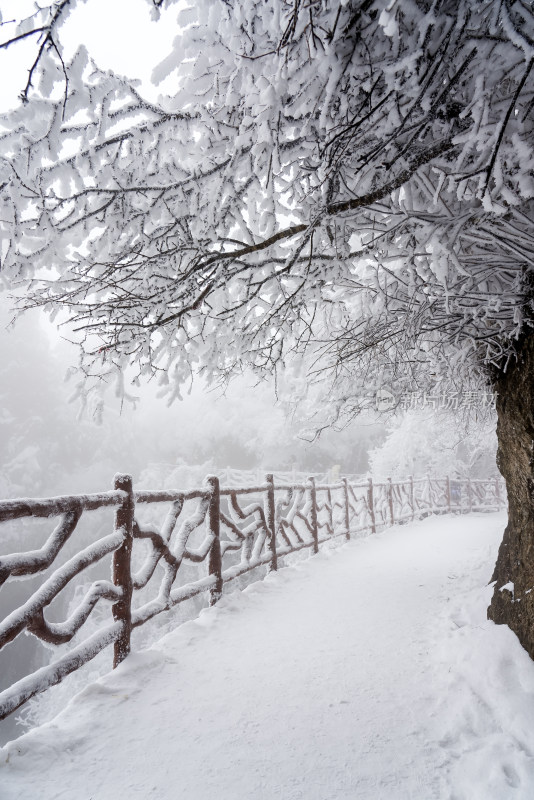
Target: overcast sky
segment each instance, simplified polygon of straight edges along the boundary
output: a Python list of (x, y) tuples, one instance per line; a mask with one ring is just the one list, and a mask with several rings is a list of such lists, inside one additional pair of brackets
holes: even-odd
[[(155, 65), (168, 54), (177, 31), (176, 19), (182, 4), (178, 3), (162, 13), (160, 21), (156, 22), (151, 19), (151, 8), (146, 0), (80, 0), (62, 29), (61, 38), (66, 49), (65, 56), (69, 59), (82, 42), (98, 66), (142, 81), (144, 93), (154, 99), (162, 91), (170, 90), (170, 83), (163, 84), (159, 87), (151, 87), (150, 76)], [(0, 109), (4, 111), (16, 105), (18, 96), (27, 81), (27, 72), (35, 56), (37, 37), (30, 37), (26, 42), (18, 43), (5, 50), (0, 50)], [(0, 10), (4, 24), (0, 30), (0, 41), (4, 41), (12, 36), (13, 26), (9, 25), (10, 20), (19, 19), (34, 9), (34, 0), (0, 0)]]

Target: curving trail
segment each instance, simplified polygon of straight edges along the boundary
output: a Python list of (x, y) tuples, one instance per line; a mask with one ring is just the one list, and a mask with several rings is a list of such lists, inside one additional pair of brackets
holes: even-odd
[(534, 665), (509, 631), (486, 621), (485, 610), (490, 597), (489, 580), (505, 521), (503, 514), (466, 516), (431, 518), (344, 545), (289, 567), (241, 592), (225, 596), (218, 607), (203, 612), (197, 620), (186, 623), (148, 650), (131, 656), (114, 672), (88, 687), (52, 722), (33, 731), (0, 750), (0, 800), (150, 800), (426, 800), (531, 800), (534, 789)]

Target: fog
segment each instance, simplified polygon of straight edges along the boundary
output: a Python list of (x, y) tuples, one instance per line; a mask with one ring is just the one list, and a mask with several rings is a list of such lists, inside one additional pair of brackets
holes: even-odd
[(383, 440), (383, 425), (365, 418), (341, 432), (327, 431), (316, 441), (309, 441), (301, 435), (305, 420), (289, 416), (289, 405), (277, 401), (273, 383), (254, 384), (253, 376), (239, 378), (223, 392), (221, 387), (208, 387), (199, 379), (184, 391), (184, 399), (168, 406), (152, 382), (134, 390), (140, 401), (134, 405), (106, 396), (101, 424), (96, 421), (89, 406), (80, 417), (80, 403), (71, 400), (79, 375), (65, 381), (65, 374), (76, 364), (77, 348), (61, 337), (49, 321), (35, 313), (28, 313), (11, 326), (8, 301), (4, 297), (0, 317), (0, 495), (3, 499), (18, 496), (39, 496), (108, 490), (117, 471), (131, 473), (136, 484), (144, 481), (145, 489), (158, 476), (161, 480), (177, 465), (203, 468), (205, 473), (230, 467), (243, 470), (295, 470), (319, 473), (338, 466), (342, 472), (364, 474), (368, 468), (368, 449)]
[[(196, 380), (181, 400), (168, 407), (153, 383), (135, 390), (140, 399), (135, 407), (106, 395), (101, 423), (97, 424), (89, 406), (81, 417), (79, 404), (72, 401), (79, 375), (65, 380), (66, 373), (76, 364), (77, 351), (48, 320), (36, 312), (25, 315), (12, 327), (8, 297), (3, 296), (0, 311), (0, 499), (105, 491), (111, 488), (116, 471), (132, 473), (135, 488), (182, 488), (199, 485), (208, 473), (228, 469), (249, 470), (249, 481), (260, 471), (343, 474), (405, 477), (408, 473), (476, 477), (495, 473), (495, 436), (492, 418), (465, 431), (462, 420), (445, 413), (415, 412), (357, 419), (342, 431), (326, 430), (314, 442), (303, 438), (301, 431), (310, 424), (297, 413), (289, 417), (291, 396), (278, 401), (272, 381), (255, 385), (252, 376), (238, 378), (225, 392)], [(91, 665), (27, 704), (22, 716), (27, 724), (36, 724), (52, 717), (87, 680), (110, 669), (108, 653), (102, 653)], [(31, 636), (21, 636), (1, 653), (0, 691), (56, 655)], [(51, 532), (51, 520), (22, 519), (0, 526), (0, 554), (40, 547)], [(26, 600), (44, 579), (42, 574), (28, 580), (12, 581), (2, 589), (1, 618)], [(101, 519), (96, 514), (84, 516), (69, 547), (81, 546), (108, 533), (113, 523), (110, 513)], [(23, 732), (15, 714), (0, 725), (0, 743)], [(164, 624), (173, 625), (198, 614), (199, 603), (191, 600)], [(75, 587), (74, 598), (66, 596), (54, 612), (64, 620), (78, 592), (86, 589), (84, 582)], [(107, 577), (97, 572), (83, 580)]]

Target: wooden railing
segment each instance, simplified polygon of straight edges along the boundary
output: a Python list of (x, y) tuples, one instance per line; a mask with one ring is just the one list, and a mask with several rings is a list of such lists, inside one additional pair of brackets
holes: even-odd
[[(50, 664), (25, 676), (0, 694), (0, 720), (6, 717), (35, 695), (58, 683), (113, 643), (115, 668), (130, 652), (132, 631), (161, 613), (194, 596), (206, 592), (211, 606), (221, 597), (223, 585), (262, 565), (272, 572), (284, 556), (309, 547), (316, 554), (321, 543), (340, 537), (347, 539), (430, 514), (472, 510), (495, 511), (505, 504), (502, 481), (453, 481), (448, 478), (377, 482), (349, 483), (346, 478), (334, 484), (319, 484), (312, 478), (301, 484), (276, 484), (270, 473), (260, 485), (244, 487), (220, 487), (218, 477), (208, 477), (202, 488), (184, 491), (134, 491), (130, 475), (116, 475), (113, 491), (98, 494), (0, 501), (0, 523), (25, 518), (59, 517), (57, 525), (41, 548), (0, 556), (0, 586), (43, 572), (43, 583), (0, 623), (0, 650), (25, 631), (53, 647), (73, 642), (71, 648)], [(92, 580), (78, 606), (62, 621), (50, 621), (50, 605), (76, 578), (107, 559), (111, 561), (111, 579)], [(65, 547), (83, 518), (98, 509), (114, 509), (114, 522), (108, 521), (110, 533), (65, 555)], [(107, 601), (112, 605), (110, 622), (80, 641), (80, 630), (98, 604)], [(204, 564), (204, 573), (192, 581), (180, 583), (183, 563)], [(141, 521), (148, 508), (163, 509), (164, 517), (159, 523)]]

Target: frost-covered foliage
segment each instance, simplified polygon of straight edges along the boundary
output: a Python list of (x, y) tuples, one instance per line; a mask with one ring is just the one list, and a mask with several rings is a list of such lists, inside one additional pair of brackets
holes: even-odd
[(427, 413), (420, 411), (409, 411), (388, 421), (386, 441), (370, 453), (371, 473), (378, 478), (402, 479), (408, 475), (421, 476), (427, 475), (436, 476), (448, 475), (452, 478), (488, 478), (497, 475), (495, 461), (497, 444), (494, 421), (489, 419), (476, 423), (472, 420), (464, 426), (458, 416), (446, 411)]
[(52, 313), (67, 309), (82, 341), (83, 395), (105, 375), (116, 378), (121, 392), (125, 364), (135, 363), (140, 378), (157, 372), (173, 398), (193, 369), (222, 380), (248, 365), (259, 371), (275, 369), (293, 351), (312, 353), (313, 373), (332, 377), (335, 416), (353, 413), (361, 387), (393, 381), (402, 386), (462, 378), (506, 359), (511, 342), (530, 318), (534, 148), (533, 117), (534, 11), (523, 0), (411, 0), (387, 4), (382, 0), (216, 0), (199, 0), (180, 12), (174, 48), (154, 71), (155, 82), (172, 74), (177, 92), (155, 103), (144, 100), (130, 82), (95, 67), (83, 46), (68, 64), (62, 57), (60, 14), (75, 7), (77, 0), (62, 0), (36, 15), (50, 46), (39, 52), (25, 103), (2, 120), (0, 187), (3, 280), (24, 286), (26, 305), (43, 305)]

